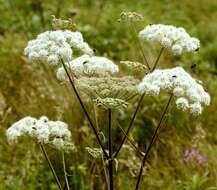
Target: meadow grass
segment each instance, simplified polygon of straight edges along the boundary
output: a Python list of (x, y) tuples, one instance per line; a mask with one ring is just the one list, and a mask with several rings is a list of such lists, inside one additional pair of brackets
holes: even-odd
[[(44, 66), (30, 64), (23, 55), (23, 49), (26, 45), (28, 40), (33, 38), (40, 32), (51, 29), (50, 20), (50, 15), (55, 15), (64, 18), (72, 18), (91, 46), (96, 49), (96, 54), (107, 56), (115, 61), (126, 60), (133, 60), (142, 61), (135, 38), (128, 24), (118, 22), (121, 11), (135, 11), (141, 13), (145, 19), (135, 25), (137, 32), (150, 23), (158, 23), (171, 24), (185, 27), (189, 33), (201, 39), (201, 48), (199, 53), (194, 55), (186, 55), (180, 58), (172, 56), (166, 51), (160, 61), (160, 67), (180, 65), (192, 74), (203, 81), (212, 98), (211, 106), (205, 109), (202, 115), (197, 118), (190, 116), (179, 111), (173, 105), (169, 110), (158, 140), (154, 147), (145, 169), (145, 176), (142, 181), (140, 189), (149, 190), (161, 189), (170, 190), (200, 190), (217, 189), (217, 164), (216, 160), (217, 150), (217, 138), (215, 126), (217, 121), (216, 112), (216, 94), (217, 81), (216, 77), (217, 57), (217, 39), (216, 35), (217, 29), (216, 19), (217, 13), (217, 2), (213, 0), (189, 0), (177, 1), (167, 0), (139, 1), (109, 0), (105, 1), (99, 0), (58, 1), (8, 0), (0, 0), (0, 65), (0, 135), (0, 189), (17, 190), (56, 189), (52, 175), (47, 164), (40, 151), (40, 147), (25, 140), (14, 146), (9, 146), (5, 136), (6, 129), (15, 121), (26, 115), (38, 116), (45, 115), (53, 119), (62, 119), (68, 123), (72, 132), (73, 140), (77, 147), (77, 152), (67, 155), (66, 163), (70, 184), (73, 189), (107, 189), (102, 176), (102, 159), (93, 159), (84, 147), (97, 147), (98, 145), (85, 117), (76, 99), (69, 95), (69, 86), (59, 83), (55, 78), (53, 72)], [(159, 98), (145, 97), (130, 135), (142, 151), (147, 146), (167, 99), (167, 95), (163, 95)], [(115, 181), (116, 189), (132, 190), (135, 185), (136, 181), (135, 173), (139, 170), (138, 158), (132, 148), (126, 147), (119, 155), (118, 170), (115, 174)], [(197, 133), (195, 128), (202, 127), (205, 132), (206, 137), (198, 142), (199, 151), (208, 158), (208, 163), (202, 166), (183, 163), (183, 157), (184, 151), (191, 148), (193, 138)], [(61, 167), (57, 164), (61, 161), (61, 154), (48, 148), (49, 155), (61, 180), (64, 181), (64, 174)], [(127, 126), (136, 104), (126, 112), (117, 113), (113, 120), (113, 124), (120, 122), (122, 126)], [(160, 49), (144, 41), (144, 51), (149, 61), (153, 63)], [(122, 135), (119, 128), (114, 128), (114, 142), (119, 142)], [(107, 125), (99, 119), (99, 125), (105, 130)], [(192, 64), (198, 65), (194, 69), (190, 68)], [(106, 114), (102, 110), (98, 110), (102, 115)], [(94, 117), (93, 111), (90, 117)]]

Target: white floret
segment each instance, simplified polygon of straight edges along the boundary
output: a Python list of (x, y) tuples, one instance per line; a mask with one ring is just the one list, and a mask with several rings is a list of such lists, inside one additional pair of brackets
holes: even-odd
[(65, 71), (63, 67), (62, 67), (58, 68), (58, 69), (56, 73), (56, 76), (58, 80), (63, 81), (63, 80), (67, 80), (66, 72)]
[(53, 146), (57, 148), (58, 149), (62, 149), (64, 146), (64, 140), (61, 138), (54, 138), (52, 142)]
[(202, 112), (202, 107), (200, 103), (198, 102), (191, 104), (190, 107), (190, 112), (194, 115), (196, 116), (201, 114)]
[(189, 108), (189, 104), (187, 99), (185, 98), (178, 98), (176, 101), (177, 108), (183, 110), (184, 111), (188, 109)]

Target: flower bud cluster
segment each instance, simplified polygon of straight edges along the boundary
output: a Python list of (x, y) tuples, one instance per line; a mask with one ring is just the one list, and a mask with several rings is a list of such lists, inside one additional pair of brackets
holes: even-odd
[(88, 95), (99, 105), (109, 108), (125, 107), (128, 103), (127, 103), (130, 99), (138, 94), (137, 87), (139, 81), (136, 79), (132, 77), (82, 77), (76, 80), (76, 85), (80, 90)]
[(130, 61), (120, 61), (121, 64), (125, 66), (131, 71), (143, 71), (143, 72), (147, 70), (147, 67), (143, 64), (138, 62)]
[(94, 99), (94, 103), (95, 102), (97, 106), (100, 106), (106, 109), (114, 109), (121, 108), (125, 109), (128, 105), (128, 102), (125, 101), (121, 99), (115, 98), (99, 98), (101, 97)]
[(136, 12), (123, 12), (120, 14), (120, 18), (118, 19), (119, 23), (121, 21), (139, 21), (144, 19), (143, 15), (140, 14)]

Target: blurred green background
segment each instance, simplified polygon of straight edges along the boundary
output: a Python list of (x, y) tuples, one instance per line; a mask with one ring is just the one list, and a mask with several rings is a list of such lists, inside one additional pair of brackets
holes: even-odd
[[(127, 24), (117, 21), (122, 11), (136, 11), (144, 16), (144, 20), (135, 24), (136, 30), (140, 30), (149, 23), (157, 23), (170, 24), (184, 27), (193, 36), (198, 37), (201, 41), (201, 48), (198, 54), (191, 54), (180, 57), (174, 57), (169, 52), (165, 52), (160, 62), (160, 67), (170, 67), (181, 65), (194, 76), (202, 81), (212, 98), (211, 107), (205, 108), (202, 115), (196, 118), (179, 111), (172, 105), (160, 135), (149, 158), (140, 188), (142, 190), (212, 190), (217, 189), (217, 137), (216, 130), (217, 116), (216, 112), (217, 108), (216, 100), (217, 90), (217, 0), (211, 0), (118, 0), (23, 0), (0, 0), (0, 190), (35, 190), (56, 189), (52, 175), (46, 162), (43, 157), (37, 144), (24, 140), (18, 144), (11, 146), (6, 142), (5, 131), (13, 122), (27, 115), (38, 117), (45, 114), (52, 120), (60, 119), (70, 124), (70, 128), (73, 134), (73, 140), (77, 148), (77, 152), (67, 155), (67, 169), (72, 189), (97, 189), (106, 189), (103, 176), (103, 172), (101, 160), (93, 158), (84, 147), (97, 147), (97, 143), (78, 103), (71, 93), (68, 86), (59, 83), (55, 78), (55, 73), (39, 65), (30, 64), (23, 55), (23, 50), (29, 40), (34, 38), (41, 32), (51, 29), (51, 14), (64, 19), (71, 18), (76, 24), (78, 30), (82, 32), (87, 42), (96, 50), (96, 54), (106, 56), (112, 59), (117, 63), (122, 60), (129, 60), (142, 61), (134, 35)], [(143, 151), (149, 141), (164, 106), (168, 97), (164, 94), (156, 98), (145, 97), (143, 104), (136, 119), (134, 127), (130, 135)], [(122, 151), (118, 161), (118, 169), (115, 173), (115, 183), (116, 189), (132, 190), (136, 182), (136, 175), (138, 171), (141, 159), (128, 144)], [(117, 145), (122, 135), (116, 124), (120, 123), (125, 129), (134, 110), (135, 105), (126, 110), (114, 113), (113, 128), (115, 135), (114, 139)], [(184, 162), (184, 151), (191, 149), (192, 144), (197, 144), (197, 151), (208, 159), (207, 163), (201, 164), (194, 162), (188, 164)], [(63, 180), (63, 173), (61, 163), (61, 154), (47, 147), (48, 151), (59, 177)], [(144, 42), (144, 49), (149, 62), (153, 62), (161, 47)], [(102, 119), (105, 113), (98, 109), (100, 116), (100, 125), (103, 131), (107, 128)], [(195, 68), (191, 70), (191, 64), (196, 64)]]

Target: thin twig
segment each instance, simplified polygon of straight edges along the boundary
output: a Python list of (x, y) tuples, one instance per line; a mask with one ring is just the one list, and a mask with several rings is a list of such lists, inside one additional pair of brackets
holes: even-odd
[(99, 144), (104, 154), (107, 159), (109, 158), (107, 152), (106, 152), (104, 147), (103, 146), (99, 136), (95, 127), (85, 107), (78, 93), (74, 84), (74, 79), (72, 79), (69, 73), (63, 60), (61, 58), (61, 62), (66, 73), (72, 87), (74, 92), (76, 95), (77, 99), (78, 99), (81, 106), (89, 122), (91, 127), (93, 130)]
[(67, 188), (67, 190), (70, 190), (69, 184), (67, 176), (66, 168), (65, 159), (65, 155), (63, 154), (65, 154), (63, 150), (62, 153), (62, 157), (63, 167), (65, 180)]
[(154, 143), (157, 136), (157, 133), (161, 126), (161, 124), (165, 115), (167, 111), (173, 96), (174, 95), (171, 95), (165, 108), (163, 112), (157, 127), (155, 131), (153, 136), (152, 137), (151, 141), (148, 147), (144, 157), (141, 164), (139, 175), (137, 179), (137, 181), (136, 185), (135, 190), (138, 190), (139, 189), (139, 185), (140, 183), (143, 170), (145, 163), (148, 157), (148, 156), (153, 144)]
[(44, 147), (41, 143), (39, 144), (46, 159), (48, 163), (53, 175), (58, 186), (59, 190), (63, 190), (62, 186), (57, 176), (53, 166), (50, 160)]
[(40, 18), (42, 28), (44, 29), (45, 27), (45, 21), (44, 14), (44, 10), (42, 2), (42, 0), (39, 0), (38, 3), (38, 10)]
[(92, 100), (94, 112), (94, 117), (97, 131), (101, 131), (99, 129), (98, 119), (98, 115), (96, 106), (94, 102)]
[(151, 70), (152, 73), (156, 68), (160, 58), (165, 48), (163, 47), (162, 47), (158, 56), (156, 60), (152, 69)]
[(109, 166), (109, 184), (110, 190), (111, 190), (115, 189), (113, 187), (113, 165), (112, 150), (112, 127), (111, 120), (112, 122), (111, 118), (112, 120), (111, 116), (112, 118), (111, 113), (111, 109), (108, 110), (109, 127), (109, 142), (108, 146), (109, 150), (109, 158), (108, 162)]
[(135, 36), (137, 42), (139, 46), (140, 51), (142, 55), (144, 61), (149, 70), (151, 70), (150, 66), (148, 62), (144, 52), (143, 47), (139, 38), (138, 37), (134, 24), (131, 22), (130, 21), (130, 25), (131, 29)]
[(132, 118), (127, 129), (126, 134), (123, 138), (115, 154), (114, 153), (114, 157), (115, 159), (118, 155), (127, 137), (129, 132), (130, 132), (130, 130), (132, 127), (136, 116), (142, 101), (144, 96), (144, 94), (143, 94), (140, 99), (137, 105), (136, 109)]
[(108, 175), (106, 169), (106, 165), (103, 157), (102, 156), (103, 169), (105, 176), (106, 184), (107, 190), (110, 190), (109, 186), (109, 182)]
[(57, 5), (57, 7), (55, 16), (58, 18), (59, 18), (61, 12), (62, 4), (63, 6), (63, 1), (62, 0), (58, 0)]
[(133, 141), (133, 140), (129, 138), (124, 130), (120, 125), (119, 123), (118, 126), (121, 130), (124, 135), (125, 135), (127, 141), (128, 139), (129, 142), (134, 148), (141, 156), (144, 156), (144, 153), (141, 151), (139, 149)]

